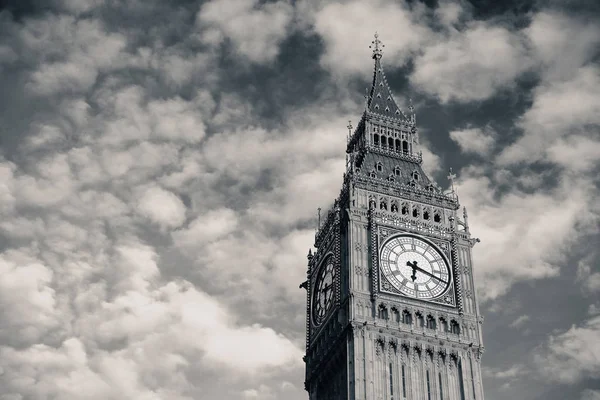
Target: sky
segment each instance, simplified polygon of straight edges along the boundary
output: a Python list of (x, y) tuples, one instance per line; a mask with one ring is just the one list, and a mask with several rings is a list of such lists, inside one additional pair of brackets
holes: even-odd
[(372, 76), (371, 41), (376, 30), (385, 46), (382, 62), (396, 100), (402, 108), (413, 98), (427, 173), (445, 189), (449, 167), (457, 174), (456, 190), (469, 215), (470, 231), (482, 241), (474, 249), (476, 279), (484, 322), (484, 386), (487, 400), (600, 400), (600, 65), (600, 4), (596, 1), (396, 1), (120, 0), (4, 0), (0, 2), (0, 392), (0, 400), (160, 399), (181, 400), (308, 399), (304, 390), (305, 292), (297, 287), (305, 279), (308, 249), (313, 245), (318, 208), (327, 209), (341, 189), (348, 120), (355, 126), (364, 110), (364, 94)]

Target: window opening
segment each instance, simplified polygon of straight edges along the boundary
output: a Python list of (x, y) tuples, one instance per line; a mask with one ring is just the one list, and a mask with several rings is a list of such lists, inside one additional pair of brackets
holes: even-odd
[(392, 363), (389, 363), (389, 372), (390, 388), (390, 392), (391, 400), (393, 400), (394, 391), (393, 384), (393, 376)]
[(431, 400), (431, 393), (430, 380), (430, 376), (429, 371), (426, 371), (427, 390), (428, 400)]
[(402, 365), (402, 383), (403, 397), (406, 398), (406, 380), (405, 367), (406, 366)]
[(434, 222), (439, 223), (441, 222), (441, 218), (440, 214), (436, 213), (434, 215)]

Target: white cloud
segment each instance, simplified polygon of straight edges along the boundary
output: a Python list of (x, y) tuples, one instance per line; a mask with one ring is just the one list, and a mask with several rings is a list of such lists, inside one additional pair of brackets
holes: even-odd
[(234, 232), (238, 225), (238, 218), (236, 214), (232, 209), (222, 208), (209, 211), (198, 216), (197, 218), (190, 222), (188, 227), (172, 232), (173, 239), (178, 246), (191, 248), (198, 247), (217, 240)]
[(592, 260), (591, 257), (586, 259), (580, 260), (577, 267), (577, 281), (580, 282), (585, 293), (590, 294), (600, 293), (600, 272), (594, 271), (593, 272), (592, 267), (590, 264)]
[[(588, 139), (578, 137), (565, 139), (562, 144), (576, 146), (587, 142), (592, 144), (592, 149), (585, 149), (583, 153), (584, 161), (571, 160), (560, 153), (557, 140), (563, 137), (588, 131), (597, 133), (600, 122), (600, 69), (592, 66), (579, 68), (567, 81), (549, 81), (542, 84), (534, 90), (534, 99), (532, 107), (523, 115), (519, 124), (525, 131), (524, 135), (513, 144), (503, 150), (499, 158), (500, 163), (508, 164), (522, 162), (530, 163), (546, 158), (549, 150), (550, 159), (567, 167), (582, 168), (587, 167), (589, 158), (595, 155), (596, 144)], [(565, 147), (564, 152), (569, 153), (573, 150)]]
[(208, 44), (219, 45), (225, 37), (231, 40), (237, 52), (255, 63), (266, 63), (271, 61), (279, 54), (279, 44), (288, 34), (293, 15), (293, 7), (285, 1), (280, 1), (261, 4), (256, 0), (214, 0), (203, 5), (197, 16), (197, 21), (201, 30), (205, 30), (201, 34), (203, 41)]
[(592, 59), (596, 53), (598, 44), (600, 44), (600, 28), (597, 24), (583, 21), (565, 14), (561, 14), (547, 10), (534, 14), (530, 26), (523, 31), (531, 43), (537, 60), (547, 80), (562, 80), (569, 79), (577, 69)]
[[(557, 275), (564, 260), (564, 256), (577, 238), (594, 228), (597, 218), (593, 210), (593, 195), (585, 182), (573, 181), (565, 181), (558, 187), (547, 192), (541, 191), (532, 194), (523, 192), (516, 188), (500, 196), (494, 196), (493, 181), (472, 167), (463, 173), (458, 182), (458, 192), (461, 200), (469, 211), (470, 230), (474, 235), (484, 240), (474, 248), (475, 270), (482, 299), (492, 299), (504, 294), (515, 282), (520, 281), (552, 277)], [(505, 181), (514, 182), (510, 176)]]
[(440, 37), (429, 46), (425, 47), (422, 54), (416, 57), (414, 71), (410, 78), (412, 85), (429, 94), (436, 96), (444, 103), (451, 100), (462, 101), (483, 100), (491, 96), (499, 90), (511, 87), (518, 76), (529, 67), (530, 63), (521, 37), (500, 26), (490, 26), (483, 22), (471, 23), (465, 31), (452, 31), (448, 38)]
[(126, 38), (119, 34), (106, 32), (97, 20), (83, 19), (77, 20), (70, 16), (50, 16), (46, 19), (28, 20), (24, 28), (20, 33), (21, 39), (29, 51), (46, 60), (54, 58), (59, 60), (52, 62), (41, 62), (38, 69), (33, 72), (28, 87), (33, 93), (41, 95), (51, 95), (63, 92), (78, 92), (88, 89), (94, 84), (99, 73), (104, 70), (109, 69), (126, 45)]
[(489, 128), (484, 130), (477, 128), (470, 128), (451, 132), (450, 133), (450, 138), (457, 143), (463, 152), (468, 153), (473, 153), (484, 156), (489, 154), (495, 143), (495, 133)]
[(567, 332), (550, 336), (549, 341), (536, 357), (541, 373), (548, 379), (566, 383), (574, 383), (586, 378), (596, 379), (600, 378), (600, 342), (598, 338), (600, 334), (600, 316), (595, 316), (590, 319), (580, 326), (573, 325)]
[[(363, 76), (368, 73), (373, 61), (369, 59), (370, 51), (365, 47), (373, 41), (373, 34), (377, 31), (385, 46), (384, 52), (386, 64), (397, 66), (404, 64), (415, 51), (432, 35), (429, 29), (418, 21), (423, 17), (416, 11), (409, 10), (401, 3), (384, 0), (379, 0), (367, 3), (359, 1), (345, 2), (332, 2), (316, 12), (314, 16), (314, 29), (324, 38), (326, 49), (321, 61), (324, 66), (335, 74), (342, 75), (359, 73)], [(356, 28), (361, 25), (361, 29)]]
[(509, 326), (513, 328), (518, 328), (522, 326), (530, 320), (530, 317), (527, 315), (521, 315), (512, 322), (511, 323)]
[(581, 395), (581, 399), (579, 400), (600, 400), (600, 390), (585, 389), (582, 393)]
[(138, 203), (138, 212), (142, 215), (148, 218), (153, 222), (165, 228), (176, 228), (185, 222), (186, 214), (186, 208), (182, 201), (173, 193), (157, 186), (150, 186), (140, 191)]

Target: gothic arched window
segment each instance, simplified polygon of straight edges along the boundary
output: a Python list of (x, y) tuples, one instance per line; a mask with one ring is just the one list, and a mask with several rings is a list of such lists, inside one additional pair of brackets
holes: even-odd
[(394, 148), (394, 139), (390, 137), (388, 140), (388, 145), (391, 150), (395, 149)]
[(382, 304), (381, 306), (380, 304), (378, 311), (378, 315), (379, 319), (387, 320), (388, 318), (388, 311), (386, 306)]
[(400, 314), (397, 308), (393, 307), (391, 309), (392, 316), (392, 320), (395, 322), (400, 322), (401, 320)]
[(401, 175), (401, 170), (399, 166), (396, 166), (394, 169), (394, 175), (399, 176)]
[(413, 171), (412, 175), (412, 179), (416, 180), (414, 181), (419, 181), (420, 177), (419, 173), (417, 171)]
[(374, 134), (373, 139), (374, 137), (374, 144), (375, 146), (379, 146), (379, 136), (378, 134)]
[(387, 203), (385, 199), (382, 199), (380, 202), (380, 209), (387, 210)]
[(426, 321), (426, 327), (430, 329), (436, 329), (436, 322), (434, 317), (430, 315), (428, 315)]
[(408, 153), (409, 150), (408, 143), (407, 141), (403, 141), (402, 144), (402, 150), (404, 153)]
[(429, 220), (430, 216), (429, 210), (425, 210), (423, 213), (423, 219), (425, 220)]
[(445, 318), (441, 317), (443, 318), (440, 318), (440, 328), (442, 332), (448, 332), (448, 324)]
[(411, 314), (408, 310), (404, 310), (402, 313), (402, 322), (409, 325), (412, 325), (412, 316)]
[(401, 141), (398, 139), (396, 139), (395, 142), (395, 150), (399, 152), (401, 151)]
[(435, 213), (434, 214), (434, 222), (439, 223), (441, 222), (441, 217), (439, 213), (437, 212)]
[(377, 162), (376, 165), (377, 172), (378, 170), (379, 172), (383, 171), (383, 164), (381, 162)]
[(407, 204), (403, 204), (402, 207), (401, 211), (403, 215), (407, 215), (409, 212), (408, 206)]
[(412, 213), (413, 217), (417, 218), (420, 215), (419, 208), (415, 206), (413, 209)]
[(423, 316), (420, 312), (416, 314), (417, 322), (417, 326), (420, 327), (424, 327), (425, 325), (425, 321)]
[(454, 320), (451, 320), (450, 325), (450, 329), (451, 333), (458, 334), (456, 335), (460, 334), (460, 326), (458, 322)]
[(381, 137), (381, 146), (382, 148), (386, 148), (387, 144), (387, 137), (383, 135)]

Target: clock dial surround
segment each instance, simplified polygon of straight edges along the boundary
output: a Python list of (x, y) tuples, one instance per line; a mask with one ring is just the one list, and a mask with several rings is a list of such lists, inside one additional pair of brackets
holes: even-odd
[(316, 327), (320, 325), (333, 307), (334, 299), (334, 294), (336, 274), (336, 270), (333, 263), (333, 259), (330, 255), (322, 265), (315, 281), (315, 289), (313, 297), (313, 323)]
[(450, 268), (446, 258), (436, 246), (427, 241), (412, 235), (403, 234), (394, 236), (387, 240), (381, 248), (379, 260), (381, 273), (389, 282), (392, 286), (405, 296), (417, 299), (430, 300), (443, 296), (449, 289), (452, 277)]

